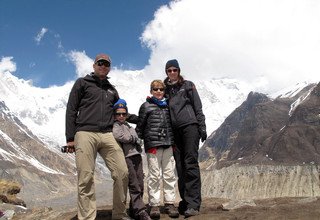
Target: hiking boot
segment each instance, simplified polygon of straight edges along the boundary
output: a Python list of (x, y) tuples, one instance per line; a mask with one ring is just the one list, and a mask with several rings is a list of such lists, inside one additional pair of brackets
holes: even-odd
[(174, 218), (178, 218), (179, 216), (179, 214), (178, 209), (173, 205), (175, 204), (165, 204), (165, 211), (168, 215), (169, 217)]
[(143, 211), (139, 213), (139, 220), (151, 220), (151, 219), (147, 212), (145, 211)]
[(185, 218), (187, 218), (193, 216), (199, 215), (199, 211), (195, 209), (191, 208), (189, 208), (184, 212)]
[(182, 200), (182, 201), (179, 202), (178, 211), (180, 215), (184, 215), (184, 213), (187, 209), (187, 207), (186, 202)]
[(150, 215), (151, 218), (154, 219), (159, 219), (160, 217), (160, 211), (158, 206), (151, 206)]
[(131, 207), (130, 206), (127, 212), (128, 216), (134, 219), (135, 218), (135, 214), (133, 208)]

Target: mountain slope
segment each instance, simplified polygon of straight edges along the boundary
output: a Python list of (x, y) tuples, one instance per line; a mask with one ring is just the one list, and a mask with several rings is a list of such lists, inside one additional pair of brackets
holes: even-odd
[(282, 130), (273, 136), (267, 141), (265, 142), (263, 147), (267, 150), (267, 153), (273, 160), (291, 164), (300, 163), (311, 163), (320, 164), (320, 99), (320, 83), (318, 85), (301, 97), (301, 103), (295, 107), (294, 111), (288, 113), (291, 114), (288, 122)]
[(312, 84), (307, 86), (295, 93), (291, 93), (291, 96), (279, 96), (273, 99), (263, 94), (255, 93), (251, 92), (248, 96), (246, 101), (230, 114), (222, 124), (208, 139), (204, 145), (200, 150), (200, 159), (203, 161), (213, 157), (217, 167), (228, 166), (232, 164), (284, 164), (289, 164), (320, 163), (319, 150), (320, 150), (319, 141), (319, 116), (320, 112), (319, 107), (319, 85)]
[(202, 195), (206, 197), (213, 197), (235, 199), (256, 199), (282, 197), (311, 197), (320, 196), (320, 157), (319, 153), (320, 149), (319, 139), (320, 135), (320, 91), (320, 83), (308, 85), (302, 88), (287, 91), (272, 98), (260, 93), (250, 93), (246, 101), (231, 113), (222, 124), (208, 139), (200, 150), (202, 181), (211, 184), (203, 184)]
[[(75, 171), (74, 160), (71, 156), (63, 155), (55, 150), (49, 148), (29, 130), (26, 126), (22, 124), (20, 120), (12, 114), (6, 106), (4, 102), (0, 102), (0, 123), (1, 127), (0, 134), (0, 162), (1, 166), (0, 173), (0, 178), (14, 180), (18, 182), (22, 185), (22, 190), (21, 194), (28, 202), (32, 201), (35, 194), (44, 199), (58, 193), (62, 195), (68, 192), (70, 187), (73, 187), (76, 179), (75, 176)], [(63, 185), (66, 187), (59, 187)]]

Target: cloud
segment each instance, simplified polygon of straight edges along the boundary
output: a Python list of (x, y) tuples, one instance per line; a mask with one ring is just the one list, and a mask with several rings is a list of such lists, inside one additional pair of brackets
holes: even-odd
[(89, 57), (86, 55), (85, 51), (77, 51), (73, 50), (75, 51), (71, 51), (66, 55), (69, 60), (75, 64), (77, 77), (82, 77), (89, 73), (93, 71), (93, 67), (92, 67), (94, 60)]
[(0, 73), (2, 74), (6, 72), (15, 72), (16, 70), (16, 64), (12, 61), (13, 57), (2, 57), (0, 63)]
[(44, 36), (48, 31), (48, 29), (43, 27), (34, 39), (35, 39), (36, 43), (39, 45)]
[(164, 6), (158, 9), (153, 20), (147, 25), (141, 37), (142, 43), (151, 50), (151, 55), (145, 72), (155, 73), (155, 77), (164, 76), (164, 66), (167, 59), (176, 58), (180, 61), (183, 76), (190, 79), (225, 78), (234, 78), (254, 84), (259, 81), (259, 90), (270, 92), (303, 80), (318, 81), (320, 69), (320, 2), (315, 0), (298, 0), (294, 1), (288, 0), (227, 0), (223, 1), (217, 0), (182, 0), (180, 1), (172, 1), (169, 6)]

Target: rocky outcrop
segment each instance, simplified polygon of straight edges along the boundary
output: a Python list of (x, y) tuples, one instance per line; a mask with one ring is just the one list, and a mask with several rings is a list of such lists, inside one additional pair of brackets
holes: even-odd
[(26, 205), (26, 203), (21, 199), (16, 196), (20, 192), (21, 188), (20, 184), (16, 182), (2, 179), (0, 179), (0, 219), (12, 219), (12, 218), (15, 214), (19, 214), (24, 212)]
[(17, 197), (17, 195), (20, 191), (21, 190), (21, 186), (17, 183), (12, 181), (8, 181), (6, 180), (0, 179), (0, 202), (4, 203), (8, 203), (16, 205), (20, 205), (26, 207), (26, 206), (25, 202)]

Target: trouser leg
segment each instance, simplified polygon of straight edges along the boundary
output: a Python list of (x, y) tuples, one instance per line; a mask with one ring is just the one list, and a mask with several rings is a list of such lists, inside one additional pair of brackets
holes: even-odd
[(147, 153), (148, 169), (148, 190), (149, 204), (152, 206), (159, 206), (160, 204), (160, 164), (159, 153), (162, 153), (157, 149), (156, 153)]
[(78, 219), (80, 220), (84, 219), (88, 220), (90, 219), (94, 220), (96, 217), (96, 203), (94, 183), (94, 177), (95, 161), (97, 153), (97, 149), (96, 147), (97, 141), (94, 133), (88, 132), (77, 132), (75, 136), (76, 162), (78, 181), (78, 200), (77, 204), (78, 208)]
[(180, 165), (180, 174), (179, 178), (182, 177), (179, 181), (179, 188), (181, 185), (180, 193), (183, 194), (182, 198), (188, 208), (193, 208), (199, 210), (201, 203), (201, 183), (200, 170), (198, 162), (199, 137), (198, 129), (198, 125), (189, 125), (180, 129), (179, 132), (180, 140), (178, 148), (180, 150), (177, 156), (179, 160)]
[(118, 144), (114, 138), (112, 132), (106, 133), (101, 133), (101, 143), (98, 150), (99, 153), (104, 160), (111, 173), (111, 176), (114, 181), (113, 188), (113, 204), (112, 219), (120, 219), (123, 217), (127, 216), (126, 211), (126, 200), (128, 184), (128, 171), (127, 166), (123, 152), (121, 148)]
[(176, 181), (175, 172), (175, 163), (173, 155), (172, 147), (168, 147), (170, 148), (163, 148), (162, 159), (162, 164), (161, 162), (162, 168), (163, 183), (164, 197), (164, 203), (170, 204), (174, 204), (175, 200), (175, 187)]
[[(175, 161), (177, 174), (178, 176), (178, 188), (181, 200), (183, 200), (180, 202), (184, 203), (185, 181), (184, 183), (185, 176), (184, 178), (184, 169), (185, 171), (183, 160), (183, 153), (184, 155), (183, 149), (182, 147), (183, 143), (179, 134), (180, 133), (175, 133), (175, 141), (176, 145), (175, 145), (173, 153)], [(181, 207), (184, 209), (187, 207)]]
[(141, 155), (136, 155), (126, 158), (129, 174), (129, 186), (130, 202), (130, 206), (132, 210), (135, 217), (138, 217), (138, 215), (141, 211), (146, 209), (143, 200), (143, 188), (141, 188), (141, 171), (143, 174), (142, 167), (142, 160)]

